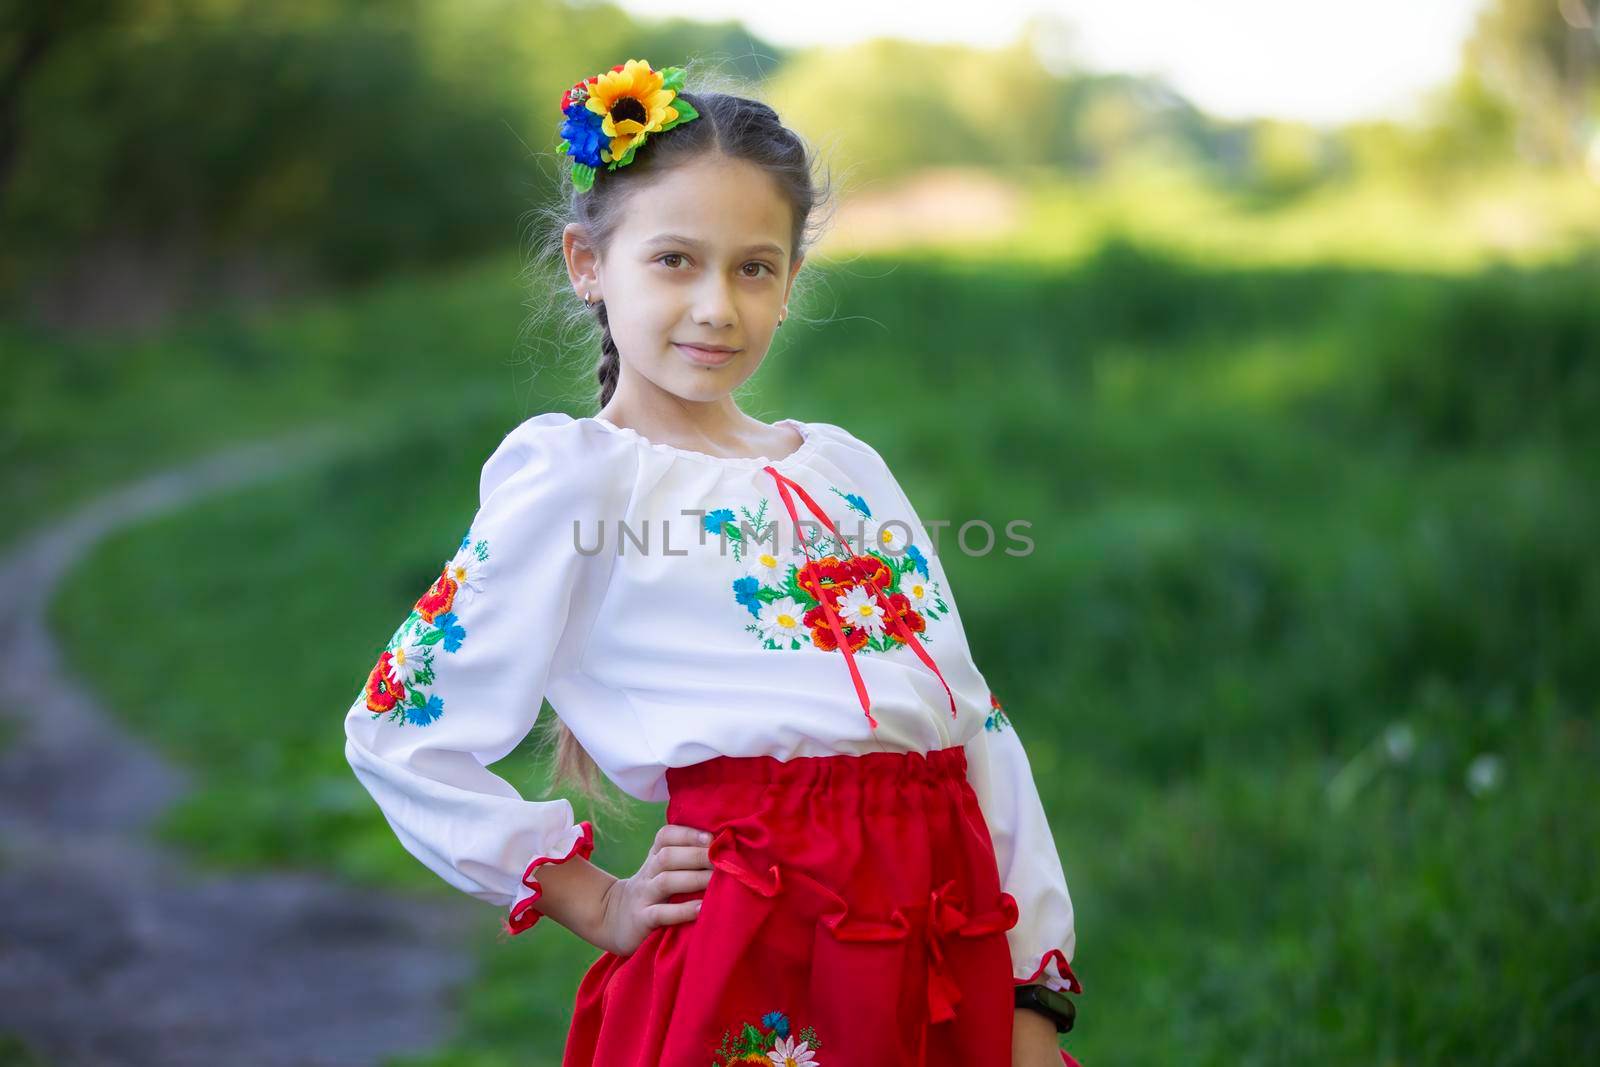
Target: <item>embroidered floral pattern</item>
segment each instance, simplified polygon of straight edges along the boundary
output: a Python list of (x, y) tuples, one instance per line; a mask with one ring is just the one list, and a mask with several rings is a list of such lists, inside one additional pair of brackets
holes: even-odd
[(990, 692), (991, 710), (985, 721), (985, 730), (997, 731), (1005, 727), (1010, 727), (1011, 723), (994, 693)]
[[(942, 618), (949, 609), (936, 582), (931, 579), (927, 558), (898, 525), (882, 525), (874, 536), (876, 542), (858, 553), (850, 542), (837, 540), (828, 530), (811, 530), (803, 547), (793, 543), (786, 559), (773, 554), (777, 532), (766, 518), (770, 501), (763, 497), (755, 511), (740, 506), (742, 523), (728, 507), (708, 511), (703, 519), (706, 531), (725, 538), (744, 574), (732, 583), (733, 598), (755, 619), (744, 628), (758, 636), (764, 648), (794, 650), (810, 644), (826, 652), (839, 650), (823, 606), (824, 599), (834, 609), (851, 651), (886, 651), (906, 644), (890, 621), (896, 617), (923, 642), (927, 621)], [(861, 496), (830, 487), (856, 515), (871, 519), (871, 509)]]
[(758, 1064), (770, 1067), (821, 1067), (821, 1062), (814, 1057), (822, 1047), (813, 1027), (808, 1026), (799, 1032), (798, 1038), (791, 1036), (791, 1024), (787, 1014), (773, 1010), (762, 1016), (759, 1027), (748, 1022), (741, 1024), (736, 1037), (731, 1029), (723, 1032), (720, 1048), (716, 1051), (712, 1067), (723, 1067), (734, 1064)]
[(481, 591), (488, 572), (489, 547), (486, 538), (473, 542), (470, 529), (439, 576), (421, 597), (382, 650), (366, 682), (366, 706), (376, 715), (387, 715), (391, 722), (424, 726), (436, 721), (444, 709), (443, 699), (435, 692), (437, 656), (458, 651), (467, 635), (455, 610)]

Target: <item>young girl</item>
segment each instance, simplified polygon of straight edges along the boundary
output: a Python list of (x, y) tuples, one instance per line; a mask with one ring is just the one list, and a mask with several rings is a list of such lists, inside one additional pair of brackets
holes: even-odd
[[(786, 313), (816, 201), (807, 149), (765, 104), (731, 94), (683, 92), (683, 71), (632, 60), (576, 84), (562, 98), (561, 150), (572, 154), (571, 220), (560, 236), (569, 279), (602, 331), (598, 415), (536, 414), (508, 433), (482, 467), (479, 510), (444, 569), (388, 642), (345, 720), (347, 759), (408, 850), (455, 887), (509, 910), (506, 930), (521, 934), (547, 914), (602, 950), (579, 985), (563, 1064), (623, 1067), (729, 1064), (1057, 1066), (1066, 989), (1076, 993), (1074, 907), (1023, 745), (972, 659), (938, 549), (878, 452), (836, 424), (783, 419), (769, 426), (742, 412), (730, 395), (758, 369)], [(490, 769), (530, 732), (546, 697), (559, 718), (558, 767), (587, 761), (633, 798), (667, 804), (666, 819), (638, 873), (618, 878), (591, 864), (595, 828), (564, 799), (529, 801)]]

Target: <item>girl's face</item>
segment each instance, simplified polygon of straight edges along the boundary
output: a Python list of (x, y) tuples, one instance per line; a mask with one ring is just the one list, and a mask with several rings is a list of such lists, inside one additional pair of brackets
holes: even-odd
[[(610, 330), (622, 363), (619, 389), (658, 389), (688, 401), (714, 401), (727, 395), (755, 373), (767, 351), (802, 261), (790, 262), (792, 210), (766, 172), (751, 164), (717, 156), (667, 171), (632, 195), (610, 247), (599, 258), (581, 244), (582, 229), (568, 226), (565, 244), (570, 273), (577, 291), (605, 301)], [(728, 348), (733, 351), (697, 350), (696, 345)]]

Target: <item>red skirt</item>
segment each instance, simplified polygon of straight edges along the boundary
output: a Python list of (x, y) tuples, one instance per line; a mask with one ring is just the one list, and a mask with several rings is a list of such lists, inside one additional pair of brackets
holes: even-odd
[(723, 757), (669, 770), (666, 821), (710, 831), (713, 872), (705, 890), (672, 895), (672, 902), (704, 897), (698, 918), (654, 929), (626, 958), (606, 952), (589, 968), (579, 986), (562, 1067), (701, 1067), (748, 1063), (842, 1067), (1010, 1065), (1014, 1005), (1012, 966), (1005, 932), (1018, 920), (1015, 900), (1001, 889), (991, 837), (966, 773), (965, 751), (956, 746), (927, 754), (886, 752), (818, 757)]

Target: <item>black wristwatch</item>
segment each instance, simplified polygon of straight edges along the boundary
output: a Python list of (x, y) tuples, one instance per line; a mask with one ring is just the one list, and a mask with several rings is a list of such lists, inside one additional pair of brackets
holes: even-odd
[(1075, 1019), (1075, 1004), (1067, 995), (1040, 984), (1024, 984), (1015, 987), (1015, 1007), (1026, 1008), (1043, 1014), (1054, 1022), (1058, 1033), (1063, 1033), (1072, 1029)]

